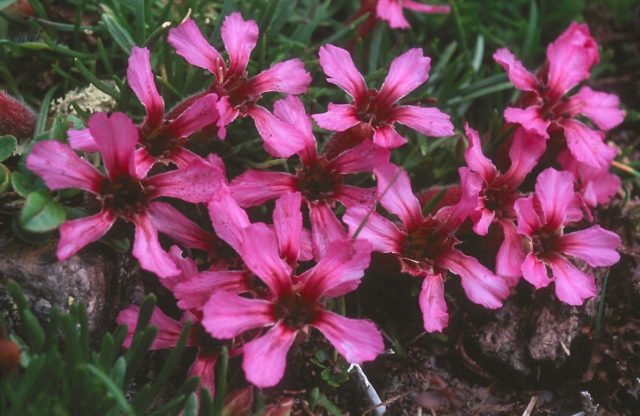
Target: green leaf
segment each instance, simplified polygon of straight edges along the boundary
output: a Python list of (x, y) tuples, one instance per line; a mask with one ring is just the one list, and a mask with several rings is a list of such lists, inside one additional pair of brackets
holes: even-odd
[(30, 181), (29, 177), (23, 173), (18, 171), (14, 171), (11, 176), (11, 185), (14, 191), (20, 195), (20, 196), (25, 197), (32, 192), (36, 190), (36, 185)]
[(47, 117), (49, 110), (50, 105), (54, 94), (58, 86), (59, 85), (54, 85), (48, 90), (43, 99), (40, 110), (38, 113), (36, 127), (34, 137), (38, 136), (45, 132)]
[(20, 221), (22, 226), (28, 231), (38, 233), (52, 231), (58, 228), (66, 219), (66, 214), (64, 208), (58, 203), (52, 199), (50, 194), (46, 190), (41, 190), (30, 193), (27, 197), (20, 215)]
[(6, 9), (7, 8), (16, 2), (18, 0), (0, 0), (0, 10)]
[(10, 157), (15, 151), (17, 146), (17, 141), (15, 137), (11, 135), (0, 136), (0, 161), (3, 161)]
[(0, 163), (0, 194), (4, 193), (8, 188), (10, 184), (11, 180), (11, 172), (4, 164)]
[(103, 371), (96, 367), (90, 364), (86, 364), (85, 366), (90, 372), (94, 374), (97, 378), (107, 389), (110, 393), (115, 398), (118, 403), (120, 408), (124, 411), (124, 413), (131, 416), (135, 416), (135, 413), (133, 409), (129, 404), (126, 399), (121, 389), (112, 381), (110, 377), (106, 375)]
[(114, 40), (120, 47), (124, 51), (129, 55), (131, 50), (135, 45), (135, 43), (129, 32), (113, 15), (105, 12), (102, 16), (102, 20), (105, 25), (107, 30)]

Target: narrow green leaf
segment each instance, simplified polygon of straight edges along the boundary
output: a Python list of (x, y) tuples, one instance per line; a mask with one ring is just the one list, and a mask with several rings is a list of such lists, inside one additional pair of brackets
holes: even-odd
[(38, 114), (35, 132), (34, 137), (38, 136), (45, 132), (47, 118), (49, 110), (50, 105), (54, 94), (57, 88), (57, 85), (53, 85), (47, 92), (44, 97)]
[(218, 359), (216, 371), (216, 387), (213, 404), (214, 415), (217, 416), (222, 415), (223, 408), (227, 387), (228, 357), (228, 350), (226, 346), (223, 346), (221, 353)]
[(112, 14), (108, 13), (104, 13), (101, 19), (110, 35), (112, 36), (114, 40), (118, 45), (127, 55), (130, 54), (131, 49), (135, 46), (135, 43), (131, 36), (129, 32)]
[(111, 96), (117, 100), (120, 96), (119, 92), (101, 80), (96, 77), (93, 72), (88, 69), (79, 59), (75, 59), (74, 62), (76, 67), (86, 80), (92, 84), (97, 88), (103, 92)]
[(35, 316), (30, 309), (22, 309), (22, 316), (27, 334), (31, 352), (37, 352), (41, 351), (44, 346), (45, 342), (45, 334), (44, 330)]
[(476, 45), (472, 62), (472, 67), (475, 72), (478, 72), (482, 63), (483, 58), (484, 54), (484, 44), (485, 44), (483, 35), (479, 34), (476, 41)]
[(134, 411), (127, 401), (121, 389), (112, 381), (110, 377), (106, 375), (103, 371), (96, 367), (90, 364), (85, 364), (85, 366), (90, 372), (94, 374), (97, 378), (107, 389), (113, 396), (116, 400), (119, 405), (120, 409), (126, 414), (132, 416), (136, 416)]
[(66, 219), (66, 214), (63, 207), (57, 202), (52, 199), (48, 191), (42, 190), (31, 192), (27, 197), (24, 205), (20, 214), (20, 221), (25, 230), (36, 233), (52, 231), (58, 228)]
[(0, 194), (4, 193), (9, 187), (11, 182), (11, 172), (4, 164), (0, 163)]

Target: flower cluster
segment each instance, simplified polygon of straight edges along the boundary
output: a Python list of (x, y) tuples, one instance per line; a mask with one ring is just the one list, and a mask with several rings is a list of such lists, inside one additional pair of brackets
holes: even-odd
[[(483, 153), (481, 135), (466, 123), (464, 129), (469, 142), (457, 183), (450, 187), (445, 198), (415, 196), (408, 171), (390, 162), (391, 151), (408, 143), (404, 126), (427, 137), (452, 137), (455, 129), (447, 114), (431, 106), (401, 104), (402, 99), (429, 79), (430, 61), (419, 48), (410, 49), (393, 60), (380, 89), (368, 88), (348, 51), (330, 43), (320, 48), (319, 61), (328, 81), (348, 93), (351, 103), (329, 103), (327, 111), (309, 116), (300, 97), (312, 80), (300, 59), (285, 60), (250, 78), (246, 68), (258, 38), (258, 25), (234, 12), (225, 19), (220, 32), (228, 55), (227, 61), (206, 40), (192, 19), (169, 31), (168, 41), (187, 62), (214, 75), (210, 86), (167, 113), (154, 81), (148, 48), (132, 48), (126, 79), (147, 112), (140, 126), (123, 113), (91, 115), (86, 129), (68, 131), (69, 145), (53, 140), (36, 143), (26, 163), (51, 189), (78, 188), (93, 194), (99, 208), (91, 215), (63, 223), (57, 253), (62, 262), (107, 233), (117, 220), (135, 227), (132, 253), (142, 268), (157, 275), (160, 283), (172, 293), (183, 315), (177, 320), (157, 309), (150, 321), (160, 329), (153, 348), (170, 348), (176, 344), (184, 321), (193, 324), (187, 344), (199, 350), (189, 373), (201, 376), (204, 388), (214, 390), (213, 375), (219, 347), (227, 344), (233, 357), (241, 355), (246, 380), (260, 387), (276, 386), (284, 376), (289, 349), (313, 330), (319, 331), (349, 364), (373, 360), (385, 350), (382, 334), (373, 322), (336, 314), (333, 300), (358, 289), (375, 251), (395, 256), (402, 272), (422, 280), (418, 302), (426, 332), (443, 331), (450, 321), (444, 292), (448, 275), (457, 276), (468, 300), (489, 309), (500, 308), (522, 277), (537, 289), (553, 284), (559, 300), (575, 306), (598, 294), (593, 276), (571, 260), (575, 258), (593, 267), (610, 266), (618, 261), (619, 236), (594, 224), (592, 209), (609, 201), (621, 184), (608, 170), (616, 150), (604, 143), (604, 132), (620, 124), (624, 115), (615, 96), (584, 88), (567, 97), (576, 84), (587, 79), (598, 58), (597, 48), (585, 25), (573, 24), (548, 47), (547, 62), (533, 75), (505, 48), (493, 55), (523, 95), (504, 115), (508, 137), (502, 145), (511, 162), (502, 171)], [(267, 153), (297, 167), (292, 171), (249, 170), (228, 179), (224, 161), (215, 154), (199, 154), (190, 149), (189, 138), (198, 131), (213, 139), (224, 139), (229, 125), (242, 116), (252, 118)], [(461, 245), (472, 229), (479, 240), (492, 233), (501, 237), (494, 264), (484, 265)], [(431, 12), (411, 1), (378, 1), (377, 14), (389, 17), (392, 26), (405, 27), (400, 6)], [(117, 322), (128, 324), (131, 337), (139, 311), (133, 306), (121, 312)], [(312, 129), (313, 119), (319, 127), (333, 132), (328, 145), (320, 148)], [(285, 94), (270, 110), (257, 104), (267, 91)], [(207, 218), (187, 216), (184, 202), (206, 206)], [(74, 150), (101, 155), (103, 171), (79, 156)], [(168, 251), (160, 242), (159, 232), (175, 243)], [(261, 217), (246, 209), (261, 206)], [(200, 228), (210, 221), (211, 231)], [(561, 145), (547, 146), (552, 139)]]

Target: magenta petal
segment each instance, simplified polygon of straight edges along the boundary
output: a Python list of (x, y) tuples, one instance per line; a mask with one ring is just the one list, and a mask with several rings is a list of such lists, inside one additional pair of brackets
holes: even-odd
[(250, 207), (260, 205), (267, 201), (274, 199), (288, 192), (293, 192), (297, 191), (296, 182), (296, 177), (287, 173), (277, 172), (270, 172), (254, 170), (247, 170), (232, 181), (230, 187), (231, 192), (234, 198), (241, 207)]
[(580, 82), (590, 77), (590, 70), (593, 63), (590, 52), (584, 48), (574, 45), (562, 44), (557, 40), (548, 46), (547, 51), (547, 59), (549, 63), (548, 78), (547, 84), (549, 88), (548, 96), (553, 99), (558, 99), (565, 94)]
[(516, 285), (522, 275), (521, 266), (525, 258), (525, 254), (522, 245), (522, 237), (518, 234), (515, 226), (511, 220), (505, 220), (500, 222), (502, 226), (503, 234), (503, 240), (498, 251), (496, 258), (496, 274), (503, 276), (507, 279), (512, 287)]
[(71, 257), (81, 249), (90, 243), (95, 241), (102, 237), (111, 227), (117, 218), (109, 210), (105, 210), (95, 215), (65, 222), (59, 227), (60, 239), (56, 253), (59, 261), (63, 261)]
[(259, 106), (254, 106), (248, 112), (255, 122), (256, 127), (264, 142), (265, 151), (276, 157), (287, 158), (303, 150), (307, 145), (307, 138), (305, 134), (294, 125), (281, 120), (277, 118), (264, 108)]
[(302, 283), (301, 293), (314, 299), (318, 299), (323, 296), (332, 297), (341, 296), (354, 290), (358, 287), (365, 271), (369, 266), (372, 248), (371, 244), (364, 240), (343, 240), (332, 242), (314, 268), (307, 271), (300, 276)]
[(535, 91), (537, 87), (537, 80), (535, 76), (529, 72), (517, 58), (506, 48), (500, 48), (493, 55), (493, 59), (504, 68), (510, 80), (517, 89), (524, 91)]
[(520, 125), (525, 129), (546, 139), (550, 136), (547, 131), (550, 123), (541, 116), (539, 107), (533, 106), (526, 108), (507, 108), (504, 112), (504, 117), (507, 122)]
[(214, 397), (215, 387), (215, 367), (219, 356), (215, 354), (207, 354), (199, 353), (193, 363), (190, 367), (187, 374), (188, 377), (199, 377), (200, 381), (200, 387), (208, 390), (211, 397)]
[(160, 232), (170, 237), (177, 242), (186, 247), (200, 249), (208, 252), (212, 250), (216, 240), (215, 236), (202, 230), (199, 226), (171, 205), (167, 203), (155, 201), (150, 203), (147, 212), (151, 220), (158, 230)]
[(215, 124), (219, 117), (217, 109), (218, 98), (216, 94), (207, 94), (194, 102), (183, 112), (175, 119), (169, 123), (166, 129), (171, 132), (174, 137), (181, 138), (185, 138), (190, 136), (194, 133), (210, 125)]
[(488, 233), (489, 228), (493, 222), (495, 215), (495, 211), (484, 208), (480, 211), (479, 219), (474, 223), (473, 228), (474, 232), (479, 235), (484, 236)]
[(328, 130), (342, 132), (360, 123), (360, 121), (357, 117), (356, 108), (351, 104), (339, 104), (329, 103), (327, 112), (312, 115), (313, 118), (320, 127)]
[(83, 189), (95, 193), (99, 192), (101, 185), (105, 178), (91, 165), (87, 161), (82, 159), (69, 147), (59, 142), (58, 141), (42, 141), (34, 145), (27, 158), (26, 165), (33, 172), (40, 176), (51, 190), (55, 190), (69, 188), (74, 188)]
[(401, 245), (405, 236), (392, 222), (378, 214), (364, 207), (354, 207), (347, 210), (343, 217), (343, 221), (349, 226), (349, 234), (354, 237), (357, 232), (357, 238), (363, 239), (368, 241), (372, 244), (374, 251), (389, 253), (399, 253), (401, 250)]
[(176, 198), (193, 203), (208, 202), (223, 183), (224, 178), (222, 172), (211, 164), (206, 162), (201, 159), (196, 159), (187, 167), (149, 177), (144, 184), (155, 189), (152, 197), (159, 197), (163, 196)]
[(390, 155), (389, 151), (366, 140), (356, 146), (341, 153), (330, 161), (331, 167), (338, 173), (343, 174), (367, 172), (371, 172), (375, 168), (384, 164), (388, 163)]
[(290, 59), (276, 64), (264, 71), (249, 80), (251, 94), (258, 96), (259, 95), (266, 92), (278, 92), (288, 94), (301, 94), (305, 92), (311, 82), (311, 74), (305, 70), (303, 62), (298, 59)]
[(367, 93), (367, 87), (363, 77), (356, 67), (350, 54), (347, 50), (328, 44), (321, 47), (319, 51), (319, 60), (323, 70), (327, 77), (327, 81), (338, 86), (351, 95), (357, 101), (366, 97)]
[[(164, 314), (157, 306), (152, 313), (149, 325), (156, 326), (158, 330), (157, 335), (149, 349), (153, 350), (171, 348), (176, 346), (182, 330), (182, 324)], [(132, 306), (121, 311), (116, 318), (117, 325), (127, 325), (127, 336), (123, 344), (125, 348), (130, 348), (133, 337), (139, 316), (139, 306)], [(189, 339), (188, 344), (192, 343)]]
[(208, 208), (212, 225), (217, 235), (226, 242), (238, 252), (240, 252), (243, 238), (243, 229), (248, 226), (250, 222), (246, 212), (239, 206), (227, 191), (222, 191), (215, 194), (209, 203)]
[(204, 271), (188, 280), (175, 285), (172, 292), (178, 301), (178, 306), (184, 310), (202, 310), (212, 294), (221, 291), (237, 294), (248, 291), (249, 289), (246, 283), (246, 273), (242, 271)]
[(347, 185), (340, 185), (337, 190), (334, 198), (339, 201), (346, 207), (360, 206), (373, 207), (376, 202), (376, 188), (363, 188)]
[(586, 299), (593, 297), (598, 295), (594, 277), (579, 270), (565, 258), (559, 256), (551, 261), (551, 266), (555, 280), (555, 286), (556, 296), (562, 301), (571, 305), (582, 305)]
[(398, 216), (402, 221), (407, 229), (411, 229), (415, 225), (421, 222), (423, 218), (419, 201), (412, 191), (410, 181), (407, 172), (403, 169), (392, 164), (386, 164), (374, 170), (378, 183), (377, 185), (379, 201), (386, 210)]
[(590, 88), (585, 86), (576, 94), (570, 98), (569, 107), (577, 107), (579, 113), (588, 117), (602, 130), (609, 130), (619, 125), (624, 120), (625, 112), (619, 108), (620, 101), (617, 95), (594, 91)]
[(464, 155), (468, 167), (472, 170), (480, 174), (484, 181), (491, 182), (495, 177), (497, 173), (497, 169), (490, 159), (485, 156), (482, 150), (482, 144), (477, 131), (473, 129), (465, 122), (465, 129), (466, 135), (469, 140), (469, 146)]
[(458, 171), (461, 181), (460, 188), (462, 192), (457, 203), (439, 209), (435, 217), (442, 225), (443, 230), (449, 232), (455, 232), (465, 220), (476, 213), (478, 208), (482, 206), (479, 198), (479, 194), (482, 189), (484, 182), (479, 174), (470, 170), (465, 167), (460, 167)]
[(402, 4), (393, 0), (378, 0), (376, 6), (376, 17), (383, 20), (387, 21), (392, 29), (406, 29), (410, 27), (409, 23), (404, 16)]
[(89, 128), (78, 130), (68, 130), (67, 134), (69, 146), (74, 149), (79, 151), (92, 152), (98, 152), (99, 149), (93, 137), (92, 137)]
[(389, 121), (393, 120), (409, 127), (417, 131), (426, 136), (433, 137), (447, 137), (454, 135), (454, 128), (450, 120), (450, 116), (436, 108), (430, 107), (424, 107), (408, 105), (394, 107)]
[(337, 218), (335, 214), (329, 205), (325, 203), (318, 203), (316, 204), (309, 204), (309, 214), (312, 232), (313, 248), (314, 257), (318, 259), (325, 253), (326, 249), (332, 245), (334, 241), (346, 239), (347, 235), (346, 231), (344, 227)]
[(540, 203), (544, 217), (545, 223), (552, 229), (556, 229), (564, 224), (568, 209), (571, 203), (575, 199), (574, 182), (574, 177), (570, 172), (562, 171), (558, 171), (552, 168), (548, 168), (541, 172), (538, 176), (535, 187), (537, 199)]
[(610, 153), (607, 146), (604, 142), (604, 133), (590, 129), (580, 122), (570, 119), (562, 121), (562, 125), (566, 138), (568, 147), (571, 153), (578, 161), (596, 168), (603, 168), (609, 165), (610, 161), (608, 157)]
[(423, 13), (436, 14), (449, 14), (451, 10), (450, 6), (446, 5), (430, 5), (421, 3), (411, 0), (405, 0), (402, 4), (404, 8)]
[(146, 48), (133, 47), (128, 61), (127, 76), (127, 82), (145, 108), (147, 113), (144, 125), (154, 128), (161, 125), (164, 117), (164, 102), (157, 90), (150, 64), (150, 50)]
[(384, 108), (388, 108), (403, 97), (408, 94), (427, 81), (429, 74), (431, 58), (423, 56), (423, 50), (419, 48), (412, 48), (392, 60), (388, 73), (378, 95), (378, 105)]
[(303, 163), (307, 163), (317, 158), (316, 140), (313, 134), (311, 117), (306, 113), (303, 102), (297, 97), (292, 95), (288, 95), (283, 99), (277, 100), (274, 104), (274, 115), (279, 119), (285, 122), (293, 125), (304, 135), (306, 143), (305, 149), (299, 153)]
[(424, 279), (419, 297), (419, 302), (422, 313), (424, 329), (428, 332), (440, 332), (448, 326), (449, 317), (444, 292), (444, 284), (442, 275), (438, 274), (435, 275), (427, 274)]
[(180, 270), (176, 268), (176, 266), (172, 259), (159, 243), (157, 230), (148, 214), (138, 214), (133, 221), (135, 224), (135, 238), (132, 253), (135, 258), (139, 261), (141, 267), (156, 274), (162, 278), (171, 277), (180, 274)]
[(451, 250), (438, 259), (438, 266), (445, 268), (460, 276), (462, 285), (466, 295), (471, 301), (490, 309), (495, 309), (501, 307), (504, 300), (509, 294), (509, 286), (506, 280), (502, 277), (496, 275), (484, 266), (476, 259), (466, 255), (456, 250)]
[(177, 54), (181, 56), (192, 65), (205, 69), (217, 76), (220, 70), (224, 68), (224, 63), (218, 51), (209, 44), (196, 24), (192, 19), (188, 19), (176, 28), (170, 29), (168, 37), (168, 41), (175, 49)]
[(255, 48), (259, 33), (258, 25), (252, 20), (245, 21), (239, 12), (235, 12), (226, 17), (223, 22), (221, 30), (221, 35), (225, 48), (229, 55), (229, 73), (233, 73), (242, 74), (246, 69), (251, 52)]
[(112, 179), (124, 174), (135, 174), (135, 172), (130, 172), (130, 165), (137, 145), (139, 141), (139, 136), (138, 129), (130, 118), (123, 113), (112, 113), (110, 117), (105, 113), (96, 113), (88, 120), (88, 124), (91, 134), (100, 150), (102, 155), (104, 164), (110, 178)]
[(511, 165), (508, 170), (503, 176), (501, 182), (514, 189), (518, 187), (535, 166), (546, 149), (546, 140), (542, 137), (528, 131), (521, 127), (514, 132), (513, 141), (509, 150), (509, 156), (511, 161)]
[(263, 388), (275, 386), (283, 377), (286, 366), (286, 361), (287, 353), (291, 346), (295, 338), (297, 331), (286, 326), (280, 321), (264, 335), (244, 345), (243, 351), (244, 355), (242, 366), (247, 380), (258, 387)]
[(291, 268), (284, 260), (280, 258), (277, 238), (275, 234), (266, 224), (260, 223), (248, 225), (243, 231), (243, 237), (240, 255), (248, 268), (262, 280), (269, 288), (273, 294), (278, 295), (284, 291), (289, 291), (292, 285), (291, 276)]
[(537, 289), (539, 289), (548, 286), (551, 281), (548, 276), (548, 275), (545, 263), (536, 257), (533, 252), (526, 255), (521, 267), (523, 277)]
[(406, 139), (399, 134), (397, 132), (392, 125), (386, 125), (386, 126), (379, 128), (374, 129), (373, 141), (374, 143), (384, 148), (393, 149), (401, 146), (407, 143), (407, 139)]
[(340, 354), (350, 363), (360, 363), (373, 360), (384, 351), (384, 344), (382, 336), (380, 332), (372, 322), (362, 319), (350, 319), (328, 311), (322, 311), (315, 321), (311, 324), (322, 332)]
[(285, 194), (276, 201), (275, 208), (273, 212), (273, 222), (278, 241), (280, 255), (290, 263), (297, 261), (300, 251), (303, 218), (302, 217), (301, 208), (302, 198), (299, 192)]
[(534, 207), (534, 197), (532, 194), (527, 197), (518, 199), (514, 204), (514, 209), (517, 216), (517, 233), (523, 235), (530, 236), (542, 226), (542, 222)]
[(145, 178), (151, 169), (157, 162), (156, 158), (149, 153), (146, 147), (140, 147), (135, 150), (133, 160), (133, 168), (135, 171), (135, 177), (140, 178)]
[(236, 337), (249, 330), (266, 326), (275, 323), (272, 311), (274, 306), (265, 300), (245, 298), (233, 293), (222, 290), (213, 293), (203, 308), (203, 314), (202, 325), (214, 338), (225, 339)]
[(559, 251), (567, 255), (583, 260), (592, 267), (610, 266), (618, 262), (620, 258), (619, 253), (615, 250), (621, 246), (621, 238), (615, 233), (604, 229), (597, 225), (595, 225), (586, 229), (563, 235), (558, 239)]

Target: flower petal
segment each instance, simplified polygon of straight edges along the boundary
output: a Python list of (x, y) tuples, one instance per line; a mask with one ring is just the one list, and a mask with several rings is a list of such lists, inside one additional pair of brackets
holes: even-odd
[(583, 260), (592, 267), (611, 266), (619, 261), (621, 255), (615, 250), (621, 246), (621, 238), (615, 233), (602, 228), (597, 224), (586, 229), (563, 235), (558, 239), (559, 251), (567, 255)]
[(278, 241), (280, 255), (290, 263), (297, 261), (300, 251), (301, 239), (303, 220), (301, 210), (302, 197), (299, 192), (285, 194), (276, 201), (273, 213), (273, 222)]
[(369, 210), (365, 207), (354, 207), (348, 209), (343, 217), (343, 221), (349, 226), (349, 234), (354, 237), (357, 232), (357, 238), (369, 241), (372, 245), (375, 251), (386, 253), (399, 253), (404, 236), (392, 222), (378, 214)]
[(400, 99), (408, 94), (427, 81), (429, 74), (431, 58), (423, 56), (423, 50), (419, 48), (412, 48), (392, 60), (389, 71), (381, 88), (377, 98), (378, 104), (381, 108), (389, 108)]
[(296, 177), (287, 173), (252, 170), (247, 170), (232, 181), (230, 187), (231, 192), (234, 198), (240, 206), (247, 207), (258, 206), (269, 200), (277, 198), (285, 193), (297, 191), (296, 182)]
[(504, 117), (507, 122), (520, 125), (525, 129), (545, 139), (549, 137), (547, 130), (549, 126), (550, 122), (544, 119), (540, 113), (540, 108), (536, 106), (532, 106), (523, 109), (521, 108), (506, 108), (504, 112)]
[(570, 172), (558, 171), (552, 168), (548, 168), (539, 174), (535, 184), (536, 197), (540, 204), (546, 225), (554, 230), (562, 226), (565, 222), (568, 208), (575, 197), (574, 184), (573, 185), (574, 178)]
[(450, 120), (450, 116), (436, 108), (430, 107), (424, 107), (409, 105), (395, 107), (392, 112), (389, 121), (393, 120), (409, 127), (426, 136), (433, 137), (447, 137), (454, 135), (454, 128)]
[(439, 267), (443, 267), (460, 276), (462, 285), (466, 295), (471, 301), (490, 309), (496, 309), (502, 306), (504, 300), (509, 294), (509, 286), (506, 280), (502, 277), (496, 275), (480, 263), (477, 259), (466, 255), (454, 249), (449, 251), (440, 257), (437, 262)]
[(171, 277), (180, 274), (180, 270), (176, 266), (169, 254), (162, 248), (158, 239), (157, 229), (151, 220), (150, 216), (146, 214), (139, 214), (132, 220), (135, 224), (135, 238), (133, 246), (132, 254), (139, 262), (141, 267), (156, 274), (162, 278)]
[(374, 131), (373, 140), (374, 143), (384, 148), (393, 149), (401, 146), (407, 143), (407, 139), (406, 139), (399, 134), (397, 132), (392, 125), (387, 125), (380, 128), (376, 128)]
[(51, 140), (42, 141), (34, 145), (27, 158), (26, 164), (29, 169), (41, 177), (47, 186), (52, 190), (71, 188), (83, 189), (95, 193), (99, 192), (101, 185), (105, 178), (90, 164), (85, 160), (81, 159), (71, 148), (59, 142)]
[(513, 134), (513, 141), (509, 150), (509, 155), (511, 164), (508, 170), (501, 179), (499, 183), (508, 185), (511, 189), (516, 189), (536, 165), (546, 149), (546, 141), (542, 136), (529, 132), (520, 126)]
[(390, 154), (388, 150), (374, 144), (367, 140), (341, 153), (330, 161), (331, 168), (336, 172), (341, 174), (345, 174), (367, 172), (372, 172), (374, 168), (389, 162)]
[(367, 94), (367, 87), (363, 77), (356, 67), (350, 54), (347, 50), (328, 44), (321, 47), (319, 51), (319, 60), (328, 82), (338, 86), (348, 93), (354, 100), (359, 101), (365, 98)]
[(539, 259), (532, 253), (528, 253), (523, 262), (521, 268), (523, 277), (537, 289), (539, 289), (548, 286), (553, 280), (549, 279), (545, 263)]
[(309, 164), (317, 159), (317, 149), (316, 140), (313, 133), (311, 117), (306, 113), (303, 102), (297, 97), (292, 95), (288, 95), (283, 99), (277, 100), (274, 104), (274, 115), (279, 119), (290, 124), (294, 125), (297, 129), (301, 131), (305, 138), (306, 145), (304, 149), (298, 153), (304, 165)]
[(187, 375), (188, 378), (193, 377), (199, 377), (200, 383), (200, 388), (208, 389), (210, 397), (214, 397), (215, 391), (215, 367), (217, 362), (218, 356), (217, 354), (199, 352), (193, 363), (189, 368)]
[(275, 323), (272, 311), (274, 306), (269, 302), (259, 299), (249, 299), (227, 291), (222, 290), (213, 293), (203, 308), (203, 314), (202, 325), (214, 338), (225, 339), (236, 337), (249, 330), (266, 326)]
[(215, 194), (209, 203), (208, 208), (211, 222), (217, 236), (229, 244), (236, 252), (240, 252), (243, 239), (243, 229), (251, 224), (245, 210), (240, 207), (228, 192), (225, 190)]
[(517, 218), (517, 233), (522, 235), (531, 236), (536, 231), (542, 227), (542, 221), (534, 206), (534, 195), (530, 195), (526, 197), (518, 199), (514, 204), (514, 208)]
[(207, 126), (215, 124), (219, 118), (217, 107), (218, 97), (216, 94), (206, 94), (194, 102), (183, 112), (175, 119), (170, 122), (166, 128), (173, 137), (182, 138), (188, 137)]
[(428, 332), (440, 332), (448, 326), (449, 316), (444, 294), (444, 284), (442, 275), (438, 274), (427, 274), (424, 278), (419, 297), (419, 302), (422, 313), (424, 329)]
[(287, 327), (280, 321), (264, 335), (244, 345), (243, 349), (244, 355), (242, 366), (247, 380), (258, 387), (263, 388), (275, 386), (283, 377), (286, 366), (286, 361), (287, 353), (293, 343), (297, 331)]
[(521, 61), (520, 61), (506, 48), (499, 48), (493, 55), (493, 59), (506, 71), (509, 78), (516, 88), (522, 91), (536, 91), (537, 85), (537, 78), (525, 68)]
[(468, 167), (472, 170), (480, 174), (483, 180), (490, 183), (495, 177), (497, 173), (497, 169), (490, 159), (485, 156), (482, 150), (482, 144), (478, 132), (470, 127), (467, 122), (465, 125), (465, 132), (469, 142), (469, 146), (464, 155)]
[(363, 205), (361, 206), (372, 207), (376, 204), (376, 187), (367, 188), (363, 188), (347, 185), (340, 185), (336, 191), (334, 198), (348, 208), (354, 206)]
[(378, 0), (376, 6), (376, 17), (383, 20), (387, 21), (392, 29), (405, 29), (410, 27), (409, 23), (404, 16), (402, 4), (393, 0)]
[(221, 35), (225, 48), (229, 55), (229, 59), (230, 63), (228, 72), (231, 74), (243, 74), (247, 66), (251, 52), (255, 47), (258, 39), (259, 31), (258, 27), (255, 21), (251, 20), (245, 21), (239, 12), (235, 12), (226, 17), (223, 22), (221, 30)]
[(358, 287), (363, 276), (370, 263), (372, 247), (366, 240), (342, 240), (332, 242), (315, 266), (302, 274), (300, 278), (302, 282), (301, 294), (318, 300), (321, 296), (331, 297), (341, 296), (354, 290)]
[(574, 22), (570, 27), (553, 42), (547, 47), (547, 59), (549, 63), (548, 81), (547, 83), (549, 90), (548, 94), (551, 99), (558, 99), (580, 82), (589, 78), (591, 67), (599, 61), (597, 46), (594, 39), (590, 35), (587, 25), (579, 25)]
[(283, 158), (287, 158), (303, 150), (307, 145), (307, 138), (305, 134), (294, 125), (286, 122), (277, 118), (263, 107), (258, 106), (254, 106), (246, 112), (253, 118), (257, 129), (264, 142), (265, 150), (273, 156)]
[(360, 120), (357, 118), (356, 109), (352, 104), (339, 104), (329, 103), (327, 112), (312, 115), (313, 118), (320, 127), (328, 130), (342, 132), (360, 123)]
[(110, 178), (115, 178), (120, 175), (135, 174), (135, 172), (130, 172), (131, 161), (134, 155), (135, 150), (139, 140), (139, 136), (138, 129), (130, 118), (123, 113), (115, 112), (110, 117), (105, 113), (95, 113), (88, 121), (90, 132), (100, 150), (104, 164)]
[(620, 102), (618, 95), (594, 91), (590, 88), (586, 86), (578, 90), (580, 91), (569, 99), (569, 107), (577, 107), (579, 113), (588, 117), (594, 122), (599, 129), (604, 130), (609, 130), (621, 124), (625, 116), (625, 112), (619, 108)]
[(192, 65), (205, 69), (217, 76), (224, 67), (224, 63), (218, 51), (210, 45), (196, 24), (192, 19), (187, 19), (176, 28), (170, 29), (168, 37), (168, 41), (175, 49), (177, 54), (181, 56)]
[(72, 149), (80, 151), (91, 152), (98, 152), (99, 149), (93, 137), (92, 137), (89, 128), (78, 130), (67, 130), (67, 136), (69, 145)]
[(559, 256), (550, 262), (551, 267), (555, 280), (555, 286), (556, 296), (562, 301), (571, 305), (582, 305), (586, 299), (593, 297), (598, 295), (594, 277), (579, 270), (565, 258)]
[(59, 261), (64, 261), (69, 258), (90, 243), (98, 240), (109, 230), (117, 218), (109, 210), (105, 210), (95, 215), (78, 219), (67, 221), (62, 224), (59, 229), (60, 237), (56, 253)]
[(170, 237), (177, 242), (186, 247), (199, 249), (204, 251), (211, 252), (215, 244), (216, 240), (215, 236), (206, 232), (194, 222), (171, 205), (164, 202), (155, 201), (150, 203), (147, 212), (151, 220), (158, 231)]
[(237, 294), (249, 291), (246, 278), (247, 273), (243, 271), (204, 271), (186, 281), (176, 284), (172, 291), (178, 301), (177, 303), (180, 308), (184, 310), (202, 310), (209, 299), (213, 294), (219, 291), (223, 291)]
[(419, 3), (415, 1), (411, 0), (405, 0), (402, 5), (404, 8), (423, 13), (436, 14), (449, 14), (451, 10), (450, 6), (446, 5), (431, 5)]
[(127, 82), (146, 110), (147, 115), (144, 124), (152, 129), (161, 125), (164, 117), (164, 102), (157, 90), (150, 64), (150, 51), (146, 48), (133, 47), (128, 61), (127, 76)]
[(222, 172), (214, 166), (198, 158), (193, 161), (189, 166), (183, 168), (149, 177), (145, 182), (146, 185), (155, 189), (151, 197), (156, 198), (162, 196), (176, 198), (193, 203), (208, 202), (219, 187), (223, 185), (224, 178)]
[(374, 170), (377, 180), (378, 197), (383, 207), (388, 211), (398, 216), (408, 230), (421, 222), (423, 218), (419, 201), (412, 191), (410, 181), (407, 172), (403, 169), (390, 163)]
[[(165, 314), (157, 307), (153, 311), (150, 320), (149, 325), (158, 327), (157, 335), (149, 349), (154, 350), (172, 348), (176, 346), (180, 337), (183, 325), (179, 322), (171, 318)], [(133, 338), (139, 317), (140, 309), (138, 306), (131, 306), (119, 312), (116, 319), (117, 325), (127, 325), (127, 335), (123, 343), (124, 348), (130, 348)], [(192, 341), (189, 337), (187, 345), (193, 345)]]
[(305, 93), (311, 82), (311, 76), (309, 72), (305, 70), (303, 62), (298, 59), (290, 59), (276, 64), (252, 78), (248, 82), (247, 88), (252, 94), (257, 96), (266, 92), (278, 92), (288, 94), (300, 94)]
[(604, 142), (604, 133), (597, 131), (591, 129), (579, 122), (568, 118), (561, 123), (566, 137), (567, 145), (571, 153), (578, 161), (596, 168), (603, 168), (608, 166), (610, 162), (608, 156), (610, 152), (607, 145)]
[(337, 218), (330, 206), (326, 203), (309, 204), (309, 216), (311, 224), (314, 257), (317, 259), (324, 255), (326, 249), (332, 245), (334, 241), (346, 239), (347, 235), (346, 231), (344, 227)]
[(510, 220), (504, 220), (500, 222), (503, 232), (503, 240), (498, 251), (496, 258), (496, 274), (507, 278), (511, 287), (514, 287), (518, 282), (522, 274), (521, 266), (525, 258), (525, 253), (522, 247), (522, 237), (518, 234), (514, 223)]
[(350, 363), (360, 363), (373, 360), (384, 351), (384, 344), (382, 336), (375, 324), (367, 320), (361, 319), (350, 319), (328, 311), (322, 311), (317, 319), (312, 325), (322, 332), (323, 334), (343, 357)]

